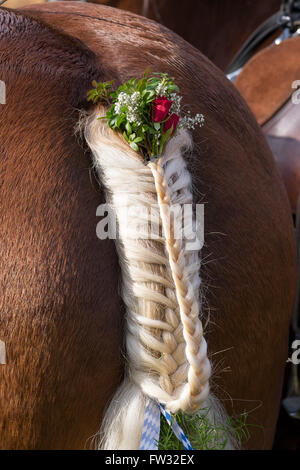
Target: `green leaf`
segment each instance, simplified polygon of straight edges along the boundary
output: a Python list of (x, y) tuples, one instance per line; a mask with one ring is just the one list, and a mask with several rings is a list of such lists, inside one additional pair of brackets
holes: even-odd
[(144, 75), (144, 79), (145, 79), (147, 80), (149, 76), (151, 69), (151, 68), (149, 65), (148, 68), (145, 70)]
[(120, 127), (120, 126), (124, 120), (124, 116), (122, 115), (118, 115), (117, 119), (116, 120), (116, 126), (119, 127)]
[(110, 127), (114, 127), (116, 124), (116, 119), (114, 118), (109, 121), (109, 125)]
[(129, 135), (132, 133), (132, 128), (129, 122), (127, 120), (125, 127), (126, 130)]
[(133, 142), (131, 142), (130, 145), (131, 148), (137, 152), (139, 151), (139, 148), (137, 144)]
[(179, 92), (179, 88), (178, 86), (174, 84), (175, 85), (170, 85), (168, 88), (170, 92), (175, 92), (175, 91)]
[(168, 130), (166, 133), (164, 133), (165, 140), (169, 140), (173, 131), (173, 127), (175, 126), (171, 125), (173, 126), (169, 129)]
[(159, 123), (155, 122), (154, 124), (154, 128), (158, 131), (159, 129), (160, 131), (161, 123)]

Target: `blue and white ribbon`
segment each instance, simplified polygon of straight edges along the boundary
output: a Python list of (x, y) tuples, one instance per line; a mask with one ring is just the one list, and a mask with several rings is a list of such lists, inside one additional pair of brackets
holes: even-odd
[(166, 407), (153, 401), (149, 399), (146, 406), (140, 448), (140, 450), (157, 450), (158, 446), (160, 431), (160, 414), (162, 414), (172, 429), (176, 437), (181, 441), (183, 445), (185, 450), (193, 450), (191, 444), (182, 429), (176, 421), (165, 408)]
[(140, 446), (140, 450), (158, 450), (158, 445), (160, 433), (160, 411), (159, 407), (156, 402), (152, 400), (148, 400), (145, 410), (144, 420), (141, 441)]
[(185, 450), (194, 450), (192, 447), (190, 442), (180, 426), (176, 421), (175, 419), (171, 417), (170, 413), (167, 411), (163, 405), (159, 404), (159, 408), (169, 425), (172, 429), (176, 437), (181, 441), (183, 445)]

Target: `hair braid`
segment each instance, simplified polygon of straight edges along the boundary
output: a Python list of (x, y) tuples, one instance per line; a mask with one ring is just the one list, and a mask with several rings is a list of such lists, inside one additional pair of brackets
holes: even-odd
[[(108, 409), (103, 425), (104, 433), (101, 446), (108, 449), (138, 449), (146, 396), (166, 405), (171, 412), (196, 412), (208, 395), (211, 370), (200, 316), (199, 290), (200, 284), (199, 272), (200, 260), (198, 251), (188, 251), (186, 244), (192, 233), (193, 223), (182, 229), (183, 204), (192, 204), (191, 178), (182, 155), (182, 149), (192, 146), (188, 132), (182, 131), (170, 140), (162, 157), (156, 162), (151, 162), (146, 166), (141, 157), (129, 147), (117, 133), (110, 130), (102, 120), (98, 120), (99, 114), (104, 116), (104, 108), (99, 108), (85, 120), (85, 137), (92, 151), (95, 165), (105, 186), (107, 200), (111, 203), (118, 223), (119, 236), (116, 242), (122, 273), (122, 295), (126, 308), (126, 354), (128, 361), (126, 378), (122, 387)], [(140, 233), (149, 233), (149, 210), (151, 222), (156, 224), (156, 236), (145, 240)], [(179, 237), (174, 234), (179, 229)], [(126, 219), (129, 213), (130, 221)]]
[[(174, 412), (180, 409), (184, 411), (193, 411), (197, 410), (207, 397), (209, 390), (208, 381), (211, 371), (210, 364), (207, 357), (207, 348), (205, 339), (203, 333), (202, 323), (199, 317), (199, 303), (198, 294), (189, 278), (184, 240), (183, 237), (174, 239), (174, 228), (170, 218), (170, 208), (176, 199), (172, 193), (170, 186), (167, 181), (164, 169), (164, 157), (161, 157), (157, 163), (150, 162), (149, 166), (152, 172), (157, 192), (157, 196), (163, 228), (166, 240), (166, 252), (168, 253), (170, 268), (175, 287), (174, 291), (178, 302), (180, 318), (186, 347), (185, 352), (188, 365), (188, 388), (184, 396), (168, 404), (169, 409)], [(180, 177), (177, 175), (176, 183)], [(174, 192), (178, 199), (177, 191)], [(183, 159), (180, 154), (179, 158)], [(187, 187), (183, 188), (187, 191)]]

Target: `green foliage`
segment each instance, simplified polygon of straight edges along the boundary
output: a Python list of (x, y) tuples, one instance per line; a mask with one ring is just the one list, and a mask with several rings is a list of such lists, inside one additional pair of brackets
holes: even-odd
[(164, 124), (169, 117), (162, 122), (156, 123), (153, 120), (153, 102), (157, 96), (162, 96), (170, 98), (171, 94), (179, 91), (172, 78), (166, 74), (158, 73), (149, 78), (149, 69), (147, 69), (144, 75), (141, 79), (137, 79), (133, 78), (122, 85), (115, 91), (111, 91), (112, 82), (102, 83), (93, 82), (94, 89), (88, 92), (88, 99), (95, 103), (100, 101), (111, 105), (106, 113), (107, 124), (112, 129), (120, 132), (133, 150), (142, 153), (145, 159), (160, 155), (163, 151), (165, 145), (170, 138), (173, 130), (173, 127), (164, 133)]
[(102, 82), (104, 83), (99, 82), (99, 83), (94, 80), (92, 84), (94, 88), (87, 93), (88, 99), (88, 101), (92, 101), (93, 103), (102, 102), (109, 104), (110, 102), (110, 98), (111, 90), (113, 82)]
[[(250, 427), (256, 426), (247, 424), (248, 415), (244, 412), (241, 416), (228, 418), (227, 423), (223, 424), (215, 423), (211, 423), (208, 417), (209, 409), (203, 409), (195, 415), (178, 414), (174, 417), (183, 430), (190, 441), (192, 446), (196, 450), (224, 450), (232, 436), (240, 446), (250, 438)], [(182, 443), (176, 437), (164, 417), (161, 417), (161, 425), (160, 438), (158, 446), (158, 450), (184, 450)]]
[(148, 82), (148, 86), (149, 90), (155, 91), (159, 87), (161, 91), (164, 91), (161, 96), (168, 96), (168, 97), (173, 93), (178, 93), (179, 89), (177, 85), (175, 85), (174, 81), (175, 80), (167, 75), (168, 74), (162, 73), (154, 73), (154, 77), (149, 78)]

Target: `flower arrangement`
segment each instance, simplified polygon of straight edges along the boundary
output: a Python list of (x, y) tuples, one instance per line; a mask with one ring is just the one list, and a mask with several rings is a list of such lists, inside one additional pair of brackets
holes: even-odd
[(109, 107), (104, 117), (98, 119), (106, 119), (109, 127), (120, 132), (133, 150), (141, 153), (146, 161), (157, 157), (161, 155), (167, 142), (180, 128), (193, 129), (204, 124), (204, 117), (201, 113), (193, 117), (189, 112), (182, 118), (182, 98), (179, 94), (179, 89), (172, 78), (164, 73), (155, 73), (149, 78), (149, 68), (141, 79), (132, 78), (121, 86), (116, 91), (112, 90), (113, 82), (97, 83), (95, 80), (92, 84), (94, 88), (88, 92), (88, 100), (94, 103), (101, 102)]

